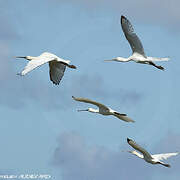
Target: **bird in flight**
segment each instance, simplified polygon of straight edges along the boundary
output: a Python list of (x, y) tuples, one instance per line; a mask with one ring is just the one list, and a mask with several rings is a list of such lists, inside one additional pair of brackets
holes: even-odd
[(77, 98), (73, 96), (72, 97), (74, 100), (86, 103), (89, 103), (94, 105), (98, 107), (98, 109), (89, 108), (84, 110), (77, 110), (80, 111), (86, 111), (94, 113), (98, 113), (104, 115), (113, 115), (118, 118), (124, 121), (129, 122), (136, 122), (128, 117), (127, 116), (126, 114), (123, 114), (113, 110), (110, 108), (100, 103), (93, 101), (89, 99), (83, 98)]
[(156, 65), (154, 62), (163, 61), (167, 61), (170, 59), (166, 57), (165, 58), (149, 57), (145, 55), (144, 49), (142, 44), (139, 38), (134, 31), (134, 29), (132, 25), (128, 19), (126, 17), (122, 16), (121, 17), (121, 23), (122, 29), (126, 38), (128, 41), (131, 47), (132, 51), (133, 52), (131, 56), (127, 58), (119, 57), (114, 58), (110, 60), (104, 60), (106, 61), (110, 61), (125, 62), (134, 61), (137, 63), (146, 64), (151, 65), (161, 70), (164, 70), (164, 67)]
[[(137, 150), (137, 151), (128, 151), (128, 152), (133, 154), (137, 156), (142, 159), (143, 159), (147, 162), (153, 164), (160, 164), (166, 167), (170, 167), (170, 165), (163, 162), (160, 160), (164, 160), (172, 156), (175, 156), (179, 154), (179, 152), (172, 153), (156, 154), (152, 155), (149, 153), (143, 148), (137, 144), (131, 139), (127, 138), (127, 141), (129, 145), (133, 147), (133, 148)], [(136, 152), (139, 151), (141, 153)]]
[(71, 65), (69, 60), (65, 60), (53, 54), (48, 52), (44, 52), (39, 56), (35, 57), (31, 56), (19, 56), (15, 58), (23, 58), (28, 60), (29, 61), (25, 67), (22, 72), (21, 72), (17, 74), (23, 76), (26, 74), (36, 68), (46, 63), (49, 63), (49, 68), (50, 80), (56, 85), (58, 85), (60, 82), (64, 74), (66, 67), (67, 66), (70, 68), (76, 69), (76, 66), (72, 65)]

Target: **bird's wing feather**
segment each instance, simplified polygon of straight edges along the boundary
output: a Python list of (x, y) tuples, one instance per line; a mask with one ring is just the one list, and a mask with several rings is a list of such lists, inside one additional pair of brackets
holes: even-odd
[(121, 17), (121, 25), (126, 38), (128, 41), (130, 45), (133, 52), (133, 53), (135, 52), (140, 54), (144, 56), (145, 57), (147, 56), (145, 55), (143, 46), (139, 38), (134, 31), (133, 27), (129, 20), (126, 17), (122, 16)]
[(155, 154), (151, 156), (154, 158), (160, 160), (164, 160), (165, 158), (165, 160), (170, 157), (173, 156), (175, 156), (179, 154), (179, 152), (175, 152), (177, 153), (169, 153), (159, 154)]
[(55, 60), (55, 58), (51, 57), (52, 58), (44, 57), (40, 57), (38, 58), (37, 58), (28, 62), (28, 63), (25, 67), (23, 71), (20, 73), (18, 74), (21, 75), (22, 75), (22, 76), (33, 70), (38, 67), (50, 61)]
[(86, 103), (88, 103), (98, 106), (99, 108), (103, 108), (108, 110), (110, 109), (106, 106), (102, 104), (91, 100), (86, 98), (77, 98), (73, 96), (72, 97), (74, 100)]
[(115, 116), (120, 119), (127, 122), (136, 122), (130, 118), (126, 115), (118, 113), (115, 112), (114, 115)]
[(149, 158), (147, 159), (152, 159), (151, 155), (143, 148), (137, 144), (132, 140), (130, 139), (128, 142), (128, 144), (138, 151), (141, 152), (144, 156), (145, 157)]
[(63, 63), (55, 61), (50, 61), (49, 64), (49, 69), (50, 79), (54, 84), (58, 85), (60, 82), (64, 74), (65, 68), (66, 70), (66, 65)]

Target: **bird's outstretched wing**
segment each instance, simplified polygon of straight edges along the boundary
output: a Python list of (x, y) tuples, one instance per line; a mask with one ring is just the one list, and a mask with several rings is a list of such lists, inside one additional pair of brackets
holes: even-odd
[(114, 112), (114, 116), (115, 116), (120, 119), (127, 122), (136, 122), (130, 118), (125, 114), (121, 114), (116, 112)]
[(140, 54), (144, 56), (145, 57), (147, 56), (145, 55), (143, 46), (139, 38), (134, 31), (133, 27), (129, 20), (126, 17), (122, 16), (121, 17), (121, 25), (126, 38), (128, 41), (130, 45), (133, 52), (134, 54), (135, 52)]
[(142, 153), (144, 156), (145, 157), (148, 159), (152, 159), (151, 155), (143, 148), (137, 144), (131, 139), (127, 138), (127, 140), (128, 144), (138, 151)]
[(77, 98), (73, 96), (72, 97), (74, 100), (86, 103), (88, 103), (98, 106), (100, 108), (102, 108), (108, 110), (110, 109), (106, 106), (102, 104), (91, 100), (86, 98)]
[(65, 68), (66, 70), (66, 65), (60, 62), (54, 61), (50, 61), (49, 64), (49, 68), (50, 80), (56, 85), (58, 85), (60, 82), (64, 74)]
[(19, 73), (18, 74), (18, 75), (22, 75), (23, 76), (29, 72), (42, 65), (48, 62), (57, 59), (53, 57), (48, 58), (50, 57), (39, 57), (41, 56), (38, 57), (34, 60), (30, 60), (28, 63), (25, 67), (23, 71)]
[(169, 153), (159, 154), (155, 154), (151, 156), (154, 158), (160, 160), (165, 160), (172, 156), (175, 156), (179, 154), (179, 152), (175, 152), (177, 153)]

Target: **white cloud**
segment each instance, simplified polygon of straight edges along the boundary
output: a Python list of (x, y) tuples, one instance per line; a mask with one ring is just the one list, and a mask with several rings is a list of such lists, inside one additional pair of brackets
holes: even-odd
[[(172, 158), (174, 161), (168, 160), (172, 166), (171, 170), (161, 166), (149, 164), (128, 153), (119, 151), (114, 151), (102, 146), (94, 145), (89, 146), (81, 136), (73, 132), (71, 133), (67, 133), (61, 134), (58, 140), (58, 145), (54, 153), (53, 160), (53, 164), (58, 168), (61, 173), (63, 180), (85, 180), (83, 179), (92, 180), (90, 179), (97, 180), (101, 179), (106, 180), (112, 179), (117, 180), (125, 179), (128, 180), (137, 179), (142, 180), (146, 177), (147, 180), (160, 176), (165, 178), (167, 174), (177, 174), (177, 179), (180, 178), (179, 169), (180, 157)], [(171, 144), (175, 136), (166, 136), (162, 141), (162, 143), (166, 143)], [(163, 149), (158, 143), (159, 151), (167, 152), (167, 149), (165, 145)], [(129, 149), (133, 149), (126, 144)], [(180, 146), (179, 140), (177, 145)], [(176, 136), (180, 137), (180, 135)]]

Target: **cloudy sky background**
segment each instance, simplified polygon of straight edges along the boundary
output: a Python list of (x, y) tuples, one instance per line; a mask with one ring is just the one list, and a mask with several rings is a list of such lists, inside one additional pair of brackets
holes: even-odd
[[(151, 180), (161, 178), (175, 180), (180, 178), (179, 171), (180, 157), (175, 157), (168, 160), (172, 167), (168, 169), (160, 166), (152, 166), (133, 156), (120, 151), (131, 149), (126, 142), (127, 137), (131, 138), (148, 149), (152, 153), (160, 153), (180, 150), (179, 111), (180, 99), (179, 70), (180, 14), (178, 8), (180, 4), (179, 0), (151, 1), (138, 0), (132, 1), (84, 0), (41, 0), (37, 1), (9, 0), (0, 0), (0, 19), (1, 23), (0, 34), (0, 59), (1, 63), (0, 70), (0, 111), (1, 115), (0, 136), (1, 147), (0, 154), (0, 172), (16, 174), (28, 173), (33, 174), (51, 174), (56, 180), (71, 180), (128, 179), (147, 179)], [(120, 26), (120, 15), (125, 15), (132, 23), (143, 44), (147, 55), (161, 57), (169, 56), (172, 61), (160, 63), (167, 69), (163, 72), (150, 66), (133, 63), (106, 63), (102, 60), (120, 56), (128, 57), (132, 52), (124, 36)], [(15, 75), (27, 64), (25, 60), (13, 58), (17, 56), (38, 55), (45, 51), (51, 52), (63, 58), (71, 60), (73, 64), (77, 66), (77, 70), (67, 69), (65, 74), (59, 86), (55, 86), (49, 81), (48, 65), (45, 65), (23, 77)], [(88, 105), (72, 101), (71, 95), (90, 98), (106, 104), (119, 111), (127, 114), (137, 122), (133, 124), (124, 122), (114, 118), (87, 113), (78, 113), (76, 109), (89, 107)]]

